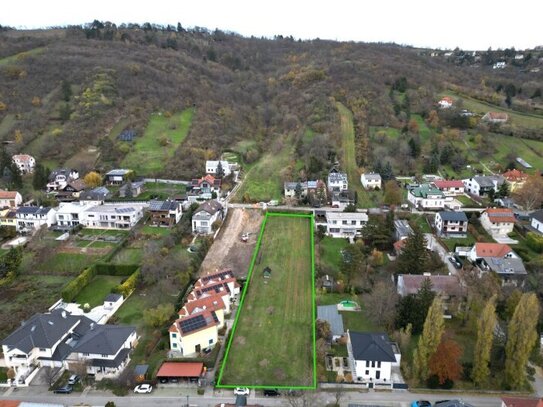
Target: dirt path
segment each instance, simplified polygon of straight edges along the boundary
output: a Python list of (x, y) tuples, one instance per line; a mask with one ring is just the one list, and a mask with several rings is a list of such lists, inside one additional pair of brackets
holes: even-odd
[[(260, 210), (236, 208), (230, 209), (226, 220), (217, 239), (215, 240), (201, 266), (200, 273), (202, 275), (224, 268), (231, 268), (235, 276), (240, 277), (244, 277), (247, 275), (250, 262), (257, 239), (263, 217)], [(240, 236), (246, 232), (250, 233), (249, 240), (246, 244), (240, 241)]]

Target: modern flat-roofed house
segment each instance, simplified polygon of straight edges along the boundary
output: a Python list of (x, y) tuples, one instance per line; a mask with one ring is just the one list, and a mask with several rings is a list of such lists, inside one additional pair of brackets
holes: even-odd
[(80, 214), (80, 222), (83, 226), (92, 229), (130, 230), (136, 225), (143, 216), (143, 205), (131, 204), (106, 204), (102, 205), (98, 205), (90, 206)]
[(482, 213), (480, 220), (481, 224), (486, 231), (493, 236), (506, 237), (509, 233), (513, 232), (515, 222), (516, 222), (512, 209), (506, 208), (489, 208)]
[(48, 207), (24, 206), (18, 208), (16, 214), (16, 230), (20, 233), (30, 233), (45, 225), (48, 227), (56, 223), (56, 213), (55, 209)]
[(66, 202), (67, 203), (60, 203), (56, 210), (56, 222), (59, 227), (64, 229), (70, 229), (79, 225), (81, 220), (81, 214), (88, 208), (93, 205), (85, 204), (85, 202), (70, 203)]
[(464, 194), (464, 183), (460, 180), (437, 180), (433, 182), (434, 186), (440, 190), (445, 196), (456, 196)]
[(442, 191), (434, 187), (429, 184), (423, 184), (416, 187), (409, 188), (408, 193), (408, 200), (415, 208), (426, 209), (443, 209), (445, 206), (445, 197)]
[(382, 188), (382, 180), (380, 174), (374, 173), (365, 173), (361, 175), (361, 182), (364, 188), (367, 189), (371, 190), (380, 189)]
[(326, 233), (330, 236), (336, 238), (353, 238), (361, 235), (362, 230), (368, 221), (368, 216), (366, 213), (352, 212), (344, 212), (326, 211)]
[(489, 123), (498, 124), (507, 122), (509, 118), (507, 113), (501, 112), (487, 112), (482, 118), (481, 120)]
[(521, 257), (513, 251), (509, 245), (498, 243), (487, 243), (477, 242), (468, 253), (467, 258), (478, 267), (481, 272), (494, 271), (501, 279), (503, 285), (523, 286), (527, 273)]
[(121, 185), (128, 181), (133, 175), (133, 171), (128, 169), (113, 169), (105, 174), (105, 183), (108, 185)]
[(20, 193), (16, 191), (0, 190), (0, 208), (8, 208), (17, 209), (22, 203), (22, 197)]
[(330, 192), (340, 192), (348, 189), (348, 183), (347, 174), (339, 171), (333, 168), (328, 175), (328, 181), (327, 185)]
[(543, 210), (539, 210), (534, 212), (530, 215), (531, 225), (531, 227), (537, 231), (538, 233), (543, 234)]
[(332, 207), (337, 208), (343, 210), (349, 205), (355, 205), (355, 195), (353, 191), (349, 190), (343, 190), (338, 192), (331, 192), (331, 199)]
[(218, 201), (214, 200), (210, 200), (203, 203), (194, 213), (192, 217), (192, 230), (193, 234), (213, 234), (212, 224), (218, 220), (222, 220), (223, 214), (223, 207)]
[(33, 173), (36, 163), (35, 159), (31, 155), (25, 154), (18, 154), (12, 156), (12, 160), (18, 168), (21, 174), (28, 174)]
[(401, 360), (401, 355), (397, 344), (391, 342), (386, 333), (378, 333), (352, 332), (348, 330), (347, 335), (348, 340), (347, 344), (350, 366), (353, 373), (353, 380), (359, 383), (388, 384), (392, 384), (392, 366), (399, 367)]
[(449, 238), (453, 237), (458, 238), (464, 238), (467, 236), (468, 224), (468, 220), (466, 214), (463, 212), (445, 211), (441, 211), (436, 214), (435, 220), (435, 224), (436, 230), (438, 235)]
[(182, 212), (181, 203), (172, 200), (158, 201), (154, 200), (150, 202), (149, 210), (150, 216), (150, 221), (151, 225), (155, 226), (172, 227), (178, 223), (182, 216)]
[(464, 179), (463, 182), (465, 187), (465, 191), (474, 195), (479, 196), (483, 196), (487, 195), (492, 189), (494, 192), (498, 192), (500, 186), (505, 182), (505, 178), (500, 175), (493, 175), (489, 176), (476, 176), (468, 179)]
[(221, 176), (218, 172), (219, 168), (219, 162), (222, 169), (222, 176), (226, 177), (230, 175), (232, 173), (232, 169), (231, 164), (227, 161), (222, 160), (218, 161), (210, 160), (206, 161), (206, 173), (209, 174), (215, 175), (221, 177)]

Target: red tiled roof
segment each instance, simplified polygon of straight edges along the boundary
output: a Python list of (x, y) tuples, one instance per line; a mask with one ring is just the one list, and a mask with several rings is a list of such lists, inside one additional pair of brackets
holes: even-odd
[(432, 284), (432, 291), (439, 293), (444, 293), (448, 295), (456, 295), (462, 290), (458, 279), (456, 276), (448, 275), (433, 275), (432, 276), (403, 274), (402, 277), (404, 282), (405, 294), (416, 294), (421, 287), (422, 283), (428, 278)]
[(505, 244), (497, 243), (485, 243), (477, 242), (475, 246), (476, 255), (479, 257), (504, 257), (508, 253), (512, 251), (509, 245)]
[(0, 190), (0, 199), (15, 199), (18, 192), (16, 191), (10, 191)]
[(463, 182), (459, 180), (437, 180), (439, 181), (434, 181), (434, 185), (439, 189), (454, 188), (463, 188), (464, 186)]
[(0, 407), (18, 407), (21, 403), (20, 401), (10, 400), (0, 400)]
[(30, 161), (33, 157), (27, 154), (17, 154), (12, 157), (13, 160), (17, 159), (23, 161)]
[(527, 179), (528, 175), (525, 173), (516, 169), (511, 169), (513, 170), (509, 170), (504, 173), (503, 172), (503, 177), (507, 180), (513, 182), (523, 181), (523, 180)]
[(179, 312), (179, 316), (186, 316), (190, 315), (197, 309), (217, 310), (226, 308), (221, 294), (217, 294), (207, 297), (202, 297), (196, 300), (189, 302), (187, 302)]
[(515, 223), (515, 218), (512, 209), (504, 208), (490, 208), (485, 211), (491, 223), (505, 223), (503, 222)]
[(502, 400), (506, 407), (543, 407), (543, 399), (537, 398), (530, 398), (508, 397), (502, 397)]
[(448, 96), (444, 96), (440, 101), (442, 101), (447, 102), (451, 104), (453, 103), (453, 99), (452, 98)]
[(200, 377), (204, 371), (204, 364), (199, 362), (164, 362), (161, 366), (156, 376), (159, 377), (184, 377), (188, 378), (193, 377)]

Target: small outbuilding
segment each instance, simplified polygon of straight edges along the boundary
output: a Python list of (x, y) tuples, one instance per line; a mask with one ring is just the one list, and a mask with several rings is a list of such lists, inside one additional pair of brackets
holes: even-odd
[(170, 380), (171, 379), (176, 379), (190, 381), (196, 381), (205, 374), (204, 364), (200, 362), (164, 362), (161, 366), (156, 376), (158, 379), (162, 378)]
[(269, 279), (271, 276), (271, 268), (267, 266), (267, 267), (264, 268), (263, 272), (263, 276), (265, 279)]

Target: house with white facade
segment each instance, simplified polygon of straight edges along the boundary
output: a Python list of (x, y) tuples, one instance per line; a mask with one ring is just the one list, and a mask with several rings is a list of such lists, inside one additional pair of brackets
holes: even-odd
[(107, 204), (90, 206), (80, 213), (80, 223), (85, 227), (93, 229), (131, 230), (136, 225), (143, 216), (143, 209), (147, 204), (138, 205), (132, 203), (128, 204)]
[(408, 200), (415, 208), (422, 209), (434, 209), (436, 210), (445, 208), (445, 197), (443, 192), (429, 184), (422, 184), (422, 185), (414, 187), (409, 188), (408, 193)]
[(368, 217), (367, 213), (355, 212), (346, 212), (326, 211), (326, 234), (335, 238), (352, 238), (361, 236), (362, 230), (368, 221)]
[(35, 158), (27, 154), (18, 154), (11, 157), (13, 161), (16, 165), (21, 173), (22, 174), (28, 174), (33, 173), (36, 163)]
[(300, 197), (304, 197), (307, 196), (308, 190), (308, 183), (306, 182), (284, 182), (284, 196), (287, 198), (292, 198), (296, 197), (297, 190), (298, 192), (299, 190)]
[(16, 214), (16, 229), (18, 233), (31, 233), (36, 230), (45, 225), (48, 227), (56, 223), (56, 213), (55, 209), (48, 207), (24, 206), (18, 208)]
[(531, 227), (537, 231), (538, 233), (543, 234), (543, 210), (539, 210), (534, 212), (530, 215), (530, 222)]
[(437, 180), (433, 182), (433, 185), (443, 193), (445, 197), (463, 195), (465, 190), (464, 183), (460, 180)]
[(468, 253), (467, 257), (473, 264), (477, 266), (481, 273), (493, 271), (501, 278), (503, 285), (523, 286), (527, 273), (522, 260), (518, 254), (513, 251), (509, 245), (500, 243), (487, 243), (477, 242)]
[(213, 176), (209, 174), (199, 179), (193, 179), (191, 182), (191, 190), (190, 192), (204, 199), (212, 199), (212, 193), (220, 194), (222, 180)]
[(181, 319), (176, 320), (169, 329), (170, 343), (170, 349), (179, 352), (181, 356), (188, 357), (199, 355), (202, 351), (213, 348), (218, 343), (218, 330), (219, 320), (215, 311), (204, 310)]
[(463, 238), (467, 237), (468, 223), (468, 218), (464, 212), (448, 211), (441, 211), (436, 214), (435, 221), (435, 227), (438, 235), (447, 238)]
[(438, 104), (439, 108), (444, 109), (448, 109), (452, 107), (453, 105), (453, 100), (452, 98), (448, 96), (444, 96), (441, 100), (438, 101)]
[(19, 207), (22, 203), (22, 197), (20, 193), (16, 191), (12, 191), (0, 190), (0, 208), (10, 208), (15, 209)]
[(134, 173), (132, 170), (126, 169), (113, 169), (105, 174), (105, 183), (108, 185), (122, 185), (133, 177)]
[(401, 355), (398, 345), (390, 341), (386, 333), (372, 333), (352, 332), (347, 330), (347, 344), (349, 359), (349, 363), (351, 368), (353, 379), (356, 383), (392, 384), (392, 367), (399, 367), (401, 360)]
[(339, 171), (333, 168), (328, 175), (328, 181), (327, 185), (330, 192), (339, 192), (344, 191), (348, 189), (348, 183), (347, 174)]
[(490, 235), (500, 237), (507, 237), (507, 235), (513, 231), (516, 220), (512, 209), (508, 208), (489, 208), (483, 212), (480, 218), (481, 225)]
[(81, 220), (81, 214), (87, 209), (94, 205), (84, 202), (75, 202), (77, 203), (66, 202), (60, 203), (56, 210), (56, 222), (59, 227), (63, 228), (70, 229), (79, 225)]
[(48, 178), (48, 182), (46, 187), (48, 192), (61, 190), (65, 188), (69, 182), (79, 179), (79, 174), (78, 170), (63, 168), (52, 171)]
[(476, 176), (468, 179), (464, 179), (463, 182), (465, 187), (465, 191), (471, 194), (478, 196), (483, 196), (488, 195), (489, 191), (492, 190), (497, 193), (501, 185), (505, 182), (505, 178), (500, 175), (492, 175), (490, 176)]
[(210, 200), (203, 203), (199, 207), (194, 213), (192, 217), (192, 230), (193, 234), (212, 234), (213, 230), (212, 226), (217, 220), (222, 220), (223, 216), (223, 207), (218, 201), (214, 200)]
[(487, 112), (482, 118), (481, 120), (484, 121), (495, 124), (498, 124), (507, 122), (509, 118), (507, 113), (501, 112)]
[(236, 164), (235, 163), (231, 164), (227, 161), (223, 160), (217, 161), (210, 160), (206, 161), (206, 172), (207, 174), (216, 175), (220, 177), (221, 175), (218, 174), (219, 166), (219, 162), (222, 169), (222, 176), (227, 177), (225, 176), (229, 176), (232, 172), (232, 167), (236, 166)]
[(374, 173), (365, 173), (361, 175), (361, 182), (364, 188), (370, 190), (381, 189), (382, 187), (382, 180), (380, 174)]

